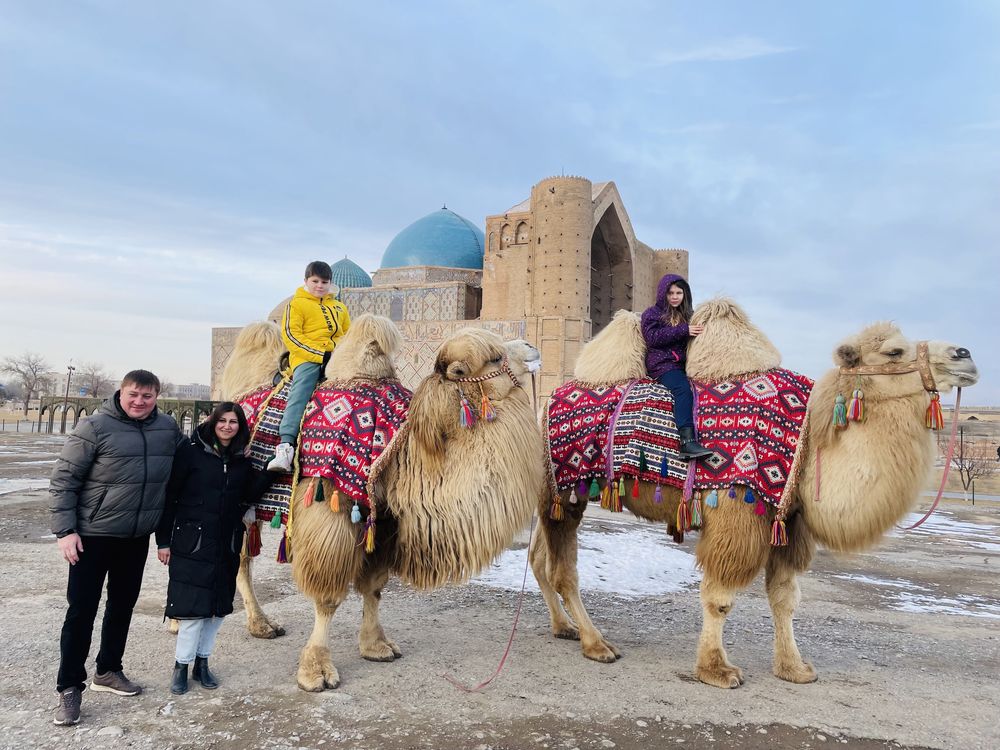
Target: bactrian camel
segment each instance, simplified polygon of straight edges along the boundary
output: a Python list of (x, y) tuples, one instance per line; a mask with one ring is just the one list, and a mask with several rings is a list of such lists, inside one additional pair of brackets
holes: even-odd
[[(328, 503), (305, 503), (308, 482), (300, 482), (292, 498), (291, 567), (297, 587), (315, 603), (315, 626), (300, 656), (297, 683), (302, 689), (315, 692), (338, 686), (339, 678), (327, 645), (328, 624), (352, 586), (363, 598), (363, 615), (359, 638), (361, 656), (372, 661), (390, 661), (400, 655), (399, 648), (386, 636), (379, 621), (380, 592), (391, 573), (420, 590), (466, 581), (493, 561), (528, 522), (545, 483), (542, 440), (525, 385), (540, 357), (536, 349), (522, 340), (503, 342), (494, 332), (469, 327), (454, 334), (439, 347), (432, 372), (414, 391), (405, 423), (371, 469), (370, 500), (377, 516), (372, 552), (358, 544), (358, 527), (347, 512), (329, 512)], [(356, 320), (331, 359), (323, 387), (350, 388), (352, 383), (396, 378), (391, 358), (401, 339), (391, 320), (363, 315)], [(477, 405), (491, 410), (489, 418), (462, 419), (463, 399)], [(329, 498), (334, 487), (323, 479), (323, 493)], [(252, 589), (240, 587), (248, 604), (252, 599)], [(268, 379), (266, 370), (255, 375), (258, 382)]]
[[(930, 398), (918, 371), (895, 374), (859, 374), (843, 370), (856, 367), (916, 363), (919, 347), (891, 323), (875, 323), (837, 346), (832, 357), (837, 367), (819, 378), (809, 400), (801, 469), (786, 520), (788, 546), (771, 546), (773, 509), (759, 516), (744, 502), (721, 502), (705, 509), (695, 555), (702, 572), (700, 592), (704, 621), (697, 649), (696, 677), (709, 685), (732, 689), (744, 683), (742, 671), (730, 661), (723, 645), (723, 627), (738, 592), (750, 584), (763, 568), (774, 625), (774, 675), (785, 680), (802, 684), (816, 680), (816, 669), (802, 658), (794, 638), (792, 620), (801, 595), (796, 577), (808, 569), (817, 543), (838, 551), (855, 551), (871, 546), (912, 508), (927, 479), (934, 454), (933, 436), (924, 424)], [(560, 496), (566, 517), (553, 521), (549, 512), (553, 499), (550, 489), (539, 503), (540, 529), (530, 548), (530, 561), (550, 612), (554, 635), (581, 641), (584, 656), (604, 663), (616, 660), (621, 654), (594, 626), (580, 597), (577, 569), (577, 533), (587, 502), (570, 503), (569, 490)], [(780, 353), (737, 305), (723, 298), (704, 303), (696, 310), (691, 323), (704, 325), (706, 330), (689, 344), (687, 374), (694, 380), (717, 383), (778, 367)], [(637, 315), (621, 311), (607, 327), (581, 350), (574, 381), (594, 385), (645, 377), (644, 344)], [(938, 391), (975, 384), (979, 376), (968, 349), (933, 340), (923, 348)], [(623, 494), (623, 506), (642, 519), (673, 524), (682, 490), (664, 485), (661, 503), (654, 502), (654, 485), (641, 481), (638, 498)], [(838, 394), (849, 393), (861, 387), (868, 410), (863, 421), (835, 430), (831, 417)], [(817, 455), (820, 459), (821, 483), (816, 497)], [(744, 487), (737, 488), (737, 499), (743, 499)]]

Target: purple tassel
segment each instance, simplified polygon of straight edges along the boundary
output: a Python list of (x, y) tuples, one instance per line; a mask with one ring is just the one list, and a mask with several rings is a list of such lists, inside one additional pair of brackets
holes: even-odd
[(661, 487), (658, 483), (655, 489), (653, 500), (654, 499), (654, 503), (661, 504), (663, 500), (663, 497)]
[(728, 497), (731, 499), (735, 499), (736, 495), (735, 486), (731, 485), (728, 492)]

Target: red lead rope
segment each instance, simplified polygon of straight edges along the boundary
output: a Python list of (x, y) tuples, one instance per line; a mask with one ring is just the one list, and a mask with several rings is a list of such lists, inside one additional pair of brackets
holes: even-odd
[(928, 511), (917, 522), (910, 526), (904, 527), (899, 526), (898, 528), (907, 531), (915, 529), (921, 525), (929, 518), (936, 508), (943, 494), (950, 468), (954, 452), (959, 416), (959, 410), (961, 395), (961, 388), (959, 387), (956, 392), (956, 399), (954, 409), (953, 420), (942, 476), (940, 487), (933, 503)]

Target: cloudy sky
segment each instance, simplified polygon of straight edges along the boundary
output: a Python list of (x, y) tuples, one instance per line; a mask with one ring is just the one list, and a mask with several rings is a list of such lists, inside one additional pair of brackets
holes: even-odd
[(477, 224), (526, 198), (533, 183), (560, 172), (616, 182), (639, 238), (654, 247), (687, 247), (696, 299), (724, 292), (738, 299), (784, 352), (786, 365), (816, 377), (826, 368), (835, 342), (874, 319), (896, 319), (913, 338), (945, 338), (970, 348), (984, 373), (981, 383), (964, 397), (967, 404), (1000, 404), (997, 288), (1000, 262), (1000, 6), (991, 3), (498, 2), (66, 2), (0, 0), (0, 355), (38, 351), (56, 367), (96, 359), (116, 374), (143, 365), (176, 382), (209, 382), (210, 328), (261, 318), (299, 283), (305, 261), (350, 257), (371, 272), (396, 231), (444, 204)]

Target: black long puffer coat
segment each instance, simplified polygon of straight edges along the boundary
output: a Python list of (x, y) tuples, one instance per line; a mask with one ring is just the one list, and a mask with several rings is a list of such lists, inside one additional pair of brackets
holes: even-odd
[(166, 617), (181, 619), (221, 617), (232, 613), (240, 556), (245, 530), (242, 518), (249, 505), (257, 500), (269, 483), (268, 474), (254, 470), (243, 454), (243, 445), (234, 440), (226, 450), (219, 447), (207, 423), (196, 430), (190, 441), (178, 448), (167, 492), (167, 505), (156, 533), (157, 548), (170, 547), (169, 576)]

